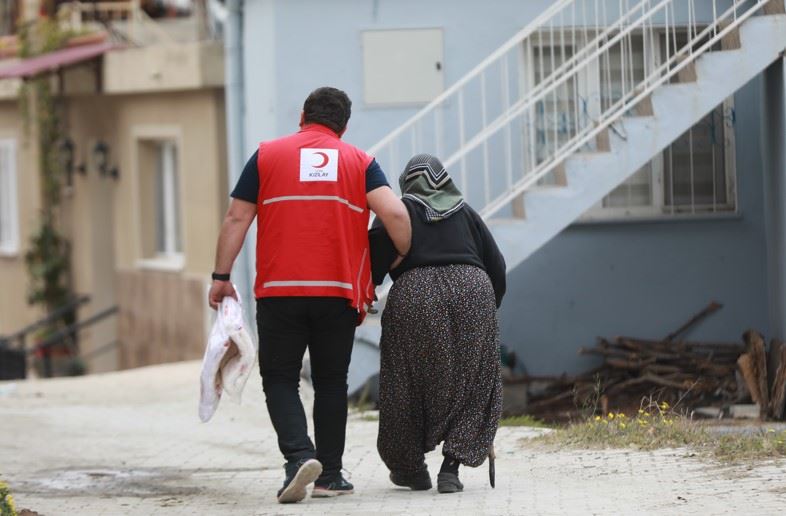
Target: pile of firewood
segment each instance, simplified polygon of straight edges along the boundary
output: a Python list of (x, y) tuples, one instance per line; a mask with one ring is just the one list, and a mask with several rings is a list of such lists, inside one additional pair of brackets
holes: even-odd
[(775, 340), (767, 353), (762, 335), (752, 330), (745, 332), (742, 343), (685, 342), (679, 338), (686, 330), (721, 308), (720, 304), (712, 303), (682, 326), (661, 340), (652, 340), (629, 337), (599, 338), (594, 347), (580, 349), (578, 353), (602, 357), (602, 365), (577, 377), (524, 377), (518, 381), (530, 384), (530, 395), (527, 412), (548, 419), (556, 419), (582, 408), (601, 410), (633, 408), (647, 397), (679, 405), (683, 409), (702, 407), (726, 407), (751, 401), (759, 405), (760, 417), (783, 420), (786, 407), (786, 346)]

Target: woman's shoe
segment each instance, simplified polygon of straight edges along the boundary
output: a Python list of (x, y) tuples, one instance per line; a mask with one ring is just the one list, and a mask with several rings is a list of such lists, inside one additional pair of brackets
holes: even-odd
[(414, 473), (391, 471), (390, 475), (390, 479), (393, 484), (403, 487), (407, 487), (414, 491), (424, 490), (428, 490), (432, 488), (432, 482), (428, 470), (425, 468)]
[(439, 493), (454, 493), (463, 491), (463, 484), (461, 483), (457, 474), (446, 472), (442, 472), (438, 474), (437, 481), (437, 489)]

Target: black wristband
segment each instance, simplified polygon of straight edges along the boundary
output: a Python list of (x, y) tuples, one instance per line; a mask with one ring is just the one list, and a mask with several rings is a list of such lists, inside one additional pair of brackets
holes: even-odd
[(213, 272), (211, 276), (213, 280), (224, 281), (229, 281), (230, 279), (230, 274), (228, 273), (222, 274), (214, 272)]

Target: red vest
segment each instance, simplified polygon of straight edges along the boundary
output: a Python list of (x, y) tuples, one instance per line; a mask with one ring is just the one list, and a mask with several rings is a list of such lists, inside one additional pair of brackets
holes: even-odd
[(258, 153), (259, 189), (257, 208), (257, 252), (255, 294), (257, 298), (289, 296), (325, 296), (347, 298), (359, 312), (361, 322), (373, 297), (367, 229), (369, 218), (365, 186), (366, 170), (373, 158), (364, 152), (344, 142), (330, 129), (322, 125), (308, 124), (295, 134), (260, 144)]

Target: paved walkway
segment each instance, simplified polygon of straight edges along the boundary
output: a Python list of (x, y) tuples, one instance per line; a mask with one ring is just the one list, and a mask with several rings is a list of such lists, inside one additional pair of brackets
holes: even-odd
[[(486, 467), (464, 472), (465, 493), (441, 496), (434, 490), (416, 493), (393, 488), (375, 450), (376, 422), (358, 414), (351, 415), (345, 461), (357, 494), (336, 499), (308, 499), (299, 505), (287, 506), (275, 504), (274, 494), (282, 479), (281, 461), (256, 377), (249, 381), (242, 406), (223, 403), (212, 421), (202, 425), (197, 419), (198, 363), (190, 362), (74, 379), (0, 383), (0, 477), (9, 482), (19, 506), (47, 515), (132, 515), (395, 514), (552, 514), (782, 514), (786, 503), (786, 466), (767, 465), (755, 468), (718, 468), (678, 450), (647, 453), (628, 451), (545, 451), (523, 446), (521, 440), (537, 432), (524, 428), (501, 428), (498, 438), (497, 489), (488, 487)], [(441, 458), (434, 452), (428, 462), (434, 474)]]

